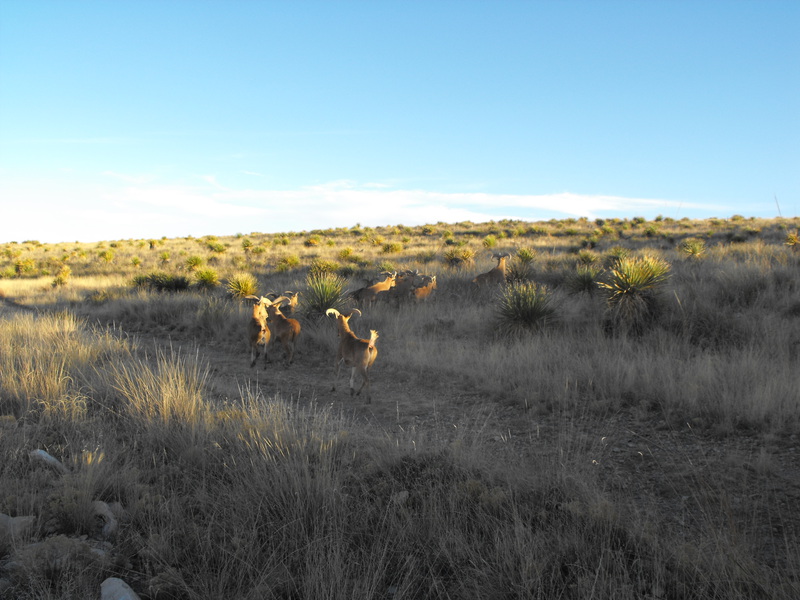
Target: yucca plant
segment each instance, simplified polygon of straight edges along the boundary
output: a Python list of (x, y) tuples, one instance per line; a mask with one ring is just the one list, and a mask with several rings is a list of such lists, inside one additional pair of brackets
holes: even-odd
[(503, 335), (518, 335), (526, 332), (538, 330), (555, 318), (557, 307), (554, 297), (546, 286), (528, 282), (514, 282), (504, 288), (498, 298), (496, 313), (496, 319), (497, 331)]
[(597, 282), (600, 289), (605, 293), (607, 306), (607, 326), (614, 331), (626, 331), (634, 333), (642, 333), (645, 326), (657, 316), (659, 298), (661, 290), (669, 277), (670, 265), (663, 259), (651, 256), (621, 258), (608, 272), (604, 281)]
[(704, 240), (697, 238), (687, 238), (681, 242), (678, 248), (680, 252), (690, 259), (700, 259), (706, 253), (706, 245)]
[(229, 293), (235, 298), (242, 298), (249, 295), (258, 295), (258, 283), (256, 277), (250, 273), (243, 272), (232, 275), (228, 280), (227, 285), (228, 294)]
[(323, 315), (327, 309), (332, 308), (341, 309), (345, 302), (344, 291), (346, 280), (337, 274), (325, 271), (309, 272), (306, 278), (307, 290), (304, 292), (305, 302), (309, 314), (316, 315)]

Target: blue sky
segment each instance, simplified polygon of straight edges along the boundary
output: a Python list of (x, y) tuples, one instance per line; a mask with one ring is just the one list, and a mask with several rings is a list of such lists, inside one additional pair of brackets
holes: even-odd
[(150, 1), (1, 0), (0, 21), (0, 240), (82, 241), (288, 231), (345, 226), (578, 217), (664, 217), (796, 216), (800, 211), (800, 2), (792, 1), (442, 1)]

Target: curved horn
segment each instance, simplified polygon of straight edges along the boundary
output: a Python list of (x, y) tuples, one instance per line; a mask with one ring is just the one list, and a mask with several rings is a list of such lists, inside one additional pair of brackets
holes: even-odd
[(335, 317), (341, 316), (340, 312), (334, 308), (330, 308), (326, 310), (326, 316), (330, 316), (332, 315)]
[(352, 317), (355, 313), (356, 314), (360, 317), (362, 316), (362, 314), (360, 310), (356, 308), (354, 308), (349, 314), (348, 318)]

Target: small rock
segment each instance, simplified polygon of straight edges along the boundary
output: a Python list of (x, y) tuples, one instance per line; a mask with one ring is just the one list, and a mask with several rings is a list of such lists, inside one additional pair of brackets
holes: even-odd
[(406, 490), (402, 490), (402, 491), (392, 494), (391, 498), (391, 502), (396, 505), (401, 506), (406, 502), (409, 496), (409, 492)]
[(103, 581), (101, 585), (101, 600), (140, 600), (140, 598), (122, 579), (111, 577)]
[(29, 456), (31, 460), (40, 462), (55, 470), (60, 474), (66, 474), (68, 470), (60, 461), (45, 451), (40, 449), (30, 451)]

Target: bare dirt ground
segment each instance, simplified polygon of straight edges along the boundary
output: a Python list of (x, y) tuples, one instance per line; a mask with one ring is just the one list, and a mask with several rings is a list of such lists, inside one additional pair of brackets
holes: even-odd
[[(219, 403), (240, 399), (244, 390), (261, 397), (279, 397), (288, 402), (327, 406), (381, 435), (431, 447), (428, 442), (459, 438), (467, 428), (496, 460), (515, 464), (519, 469), (541, 469), (542, 464), (570, 463), (573, 471), (594, 479), (622, 515), (652, 524), (653, 535), (665, 534), (697, 543), (699, 531), (715, 531), (701, 551), (712, 553), (743, 547), (751, 549), (749, 558), (783, 578), (800, 573), (800, 441), (797, 433), (769, 434), (744, 431), (719, 436), (708, 424), (668, 423), (661, 414), (632, 409), (600, 417), (588, 410), (584, 415), (564, 414), (500, 402), (470, 390), (460, 381), (442, 381), (433, 388), (412, 373), (401, 379), (388, 373), (379, 356), (372, 372), (372, 402), (367, 404), (364, 397), (349, 397), (348, 376), (343, 370), (336, 391), (331, 391), (334, 358), (312, 343), (303, 345), (292, 366), (285, 366), (278, 346), (270, 346), (272, 361), (265, 370), (261, 362), (252, 369), (246, 344), (234, 349), (193, 339), (134, 332), (133, 336), (142, 351), (168, 348), (195, 355), (208, 366), (210, 391)], [(0, 298), (0, 318), (18, 310), (30, 310), (6, 298)]]

